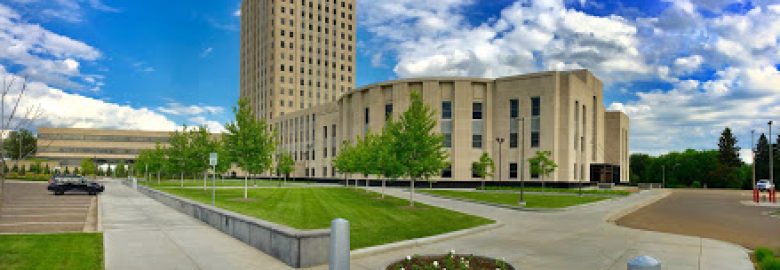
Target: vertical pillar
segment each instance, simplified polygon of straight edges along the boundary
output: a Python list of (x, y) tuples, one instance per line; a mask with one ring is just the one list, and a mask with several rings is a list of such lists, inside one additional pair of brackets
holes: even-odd
[(329, 267), (330, 270), (349, 270), (350, 264), (350, 236), (349, 221), (341, 218), (336, 218), (331, 223)]

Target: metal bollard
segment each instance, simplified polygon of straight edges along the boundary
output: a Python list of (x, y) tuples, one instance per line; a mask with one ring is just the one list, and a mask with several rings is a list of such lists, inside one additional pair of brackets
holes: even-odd
[(330, 245), (329, 264), (329, 270), (349, 270), (350, 264), (350, 236), (349, 221), (341, 218), (336, 218), (331, 223)]
[(627, 268), (629, 270), (661, 270), (662, 266), (660, 262), (654, 258), (649, 256), (638, 256), (628, 261)]

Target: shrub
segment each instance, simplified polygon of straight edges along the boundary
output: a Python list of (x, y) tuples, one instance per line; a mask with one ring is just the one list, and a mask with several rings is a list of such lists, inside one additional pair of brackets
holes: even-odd
[(756, 261), (760, 262), (764, 260), (766, 258), (770, 258), (774, 257), (774, 253), (771, 249), (763, 247), (760, 247), (756, 249), (754, 253), (756, 258)]
[(779, 259), (775, 257), (768, 257), (761, 261), (759, 265), (760, 265), (762, 270), (780, 270), (780, 259)]

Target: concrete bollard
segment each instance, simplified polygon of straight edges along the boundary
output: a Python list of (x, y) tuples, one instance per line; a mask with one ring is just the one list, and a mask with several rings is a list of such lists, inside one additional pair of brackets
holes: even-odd
[(349, 270), (350, 264), (350, 236), (349, 221), (341, 218), (336, 218), (331, 223), (330, 245), (329, 262), (329, 270)]
[(627, 265), (627, 270), (661, 270), (662, 266), (660, 262), (654, 258), (649, 256), (639, 256), (630, 260)]
[(138, 189), (137, 186), (137, 180), (136, 178), (132, 178), (132, 188), (136, 190)]

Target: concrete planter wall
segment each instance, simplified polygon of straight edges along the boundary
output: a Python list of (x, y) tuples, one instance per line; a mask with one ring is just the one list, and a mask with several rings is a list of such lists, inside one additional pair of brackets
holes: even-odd
[[(138, 191), (168, 206), (193, 217), (215, 228), (284, 262), (292, 267), (299, 268), (308, 267), (327, 263), (330, 240), (330, 230), (326, 229), (314, 230), (299, 230), (232, 212), (196, 202), (142, 186), (137, 186)], [(126, 185), (131, 184), (125, 180)]]

